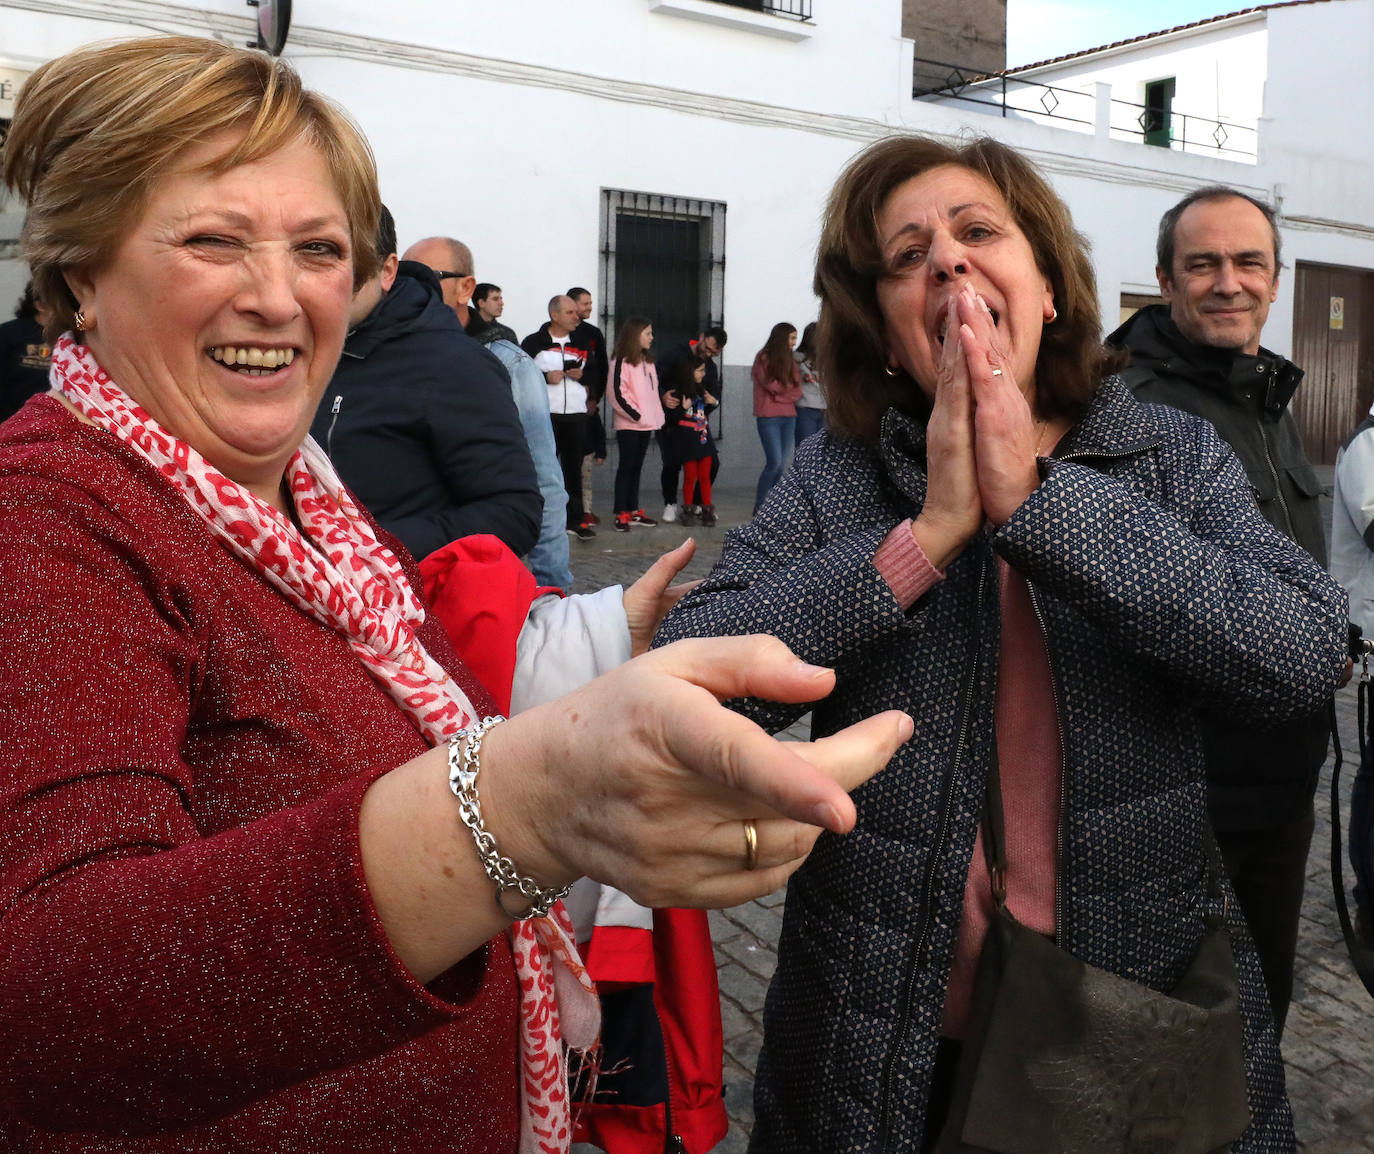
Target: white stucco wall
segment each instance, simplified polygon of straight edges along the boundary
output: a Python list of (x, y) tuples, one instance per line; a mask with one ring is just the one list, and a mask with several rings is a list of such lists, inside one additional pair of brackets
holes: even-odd
[[(810, 268), (824, 196), (842, 164), (867, 142), (900, 127), (956, 135), (985, 131), (1029, 152), (1064, 195), (1094, 246), (1105, 322), (1114, 325), (1120, 293), (1153, 285), (1153, 231), (1160, 214), (1183, 193), (1206, 182), (1236, 184), (1263, 196), (1281, 195), (1284, 211), (1302, 219), (1285, 233), (1286, 257), (1374, 268), (1374, 186), (1366, 159), (1371, 153), (1367, 62), (1374, 47), (1374, 0), (1343, 0), (1267, 11), (1263, 16), (1134, 48), (1054, 78), (1054, 84), (1109, 79), (1119, 90), (1162, 75), (1178, 75), (1177, 109), (1241, 118), (1267, 97), (1260, 163), (1241, 164), (910, 100), (911, 45), (898, 39), (900, 0), (814, 0), (814, 25), (804, 39), (788, 40), (654, 10), (655, 0), (605, 0), (573, 7), (543, 0), (501, 5), (397, 0), (385, 9), (356, 0), (298, 0), (288, 59), (359, 119), (377, 154), (384, 196), (396, 215), (402, 246), (434, 231), (458, 235), (473, 246), (478, 276), (503, 284), (509, 323), (523, 334), (542, 321), (546, 298), (576, 281), (599, 291), (600, 189), (616, 188), (722, 201), (727, 205), (725, 305), (729, 366), (747, 365), (775, 320), (802, 325), (815, 314)], [(93, 18), (110, 11), (93, 0), (49, 0), (23, 8), (25, 0), (0, 0), (0, 68), (26, 67), (89, 40), (155, 31), (198, 31), (241, 42), (251, 34), (251, 13), (237, 0), (213, 0), (197, 9), (149, 0), (120, 0), (121, 22)], [(1286, 278), (1265, 339), (1280, 352), (1291, 346), (1291, 278)], [(0, 260), (0, 307), (23, 271)]]

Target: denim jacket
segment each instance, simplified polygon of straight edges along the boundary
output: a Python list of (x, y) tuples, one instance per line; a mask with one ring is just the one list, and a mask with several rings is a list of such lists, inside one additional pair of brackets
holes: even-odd
[(506, 368), (510, 378), (512, 393), (535, 468), (538, 485), (544, 501), (539, 537), (527, 555), (526, 562), (541, 585), (555, 586), (568, 593), (574, 579), (570, 569), (570, 548), (565, 529), (567, 496), (557, 455), (549, 412), (545, 379), (530, 357), (514, 343), (504, 339), (493, 339), (486, 345)]

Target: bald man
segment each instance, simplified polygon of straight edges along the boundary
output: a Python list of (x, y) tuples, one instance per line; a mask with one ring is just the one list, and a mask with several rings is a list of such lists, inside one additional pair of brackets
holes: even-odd
[(450, 237), (434, 236), (415, 242), (403, 254), (402, 259), (422, 264), (430, 268), (440, 280), (443, 302), (458, 314), (460, 321), (465, 321), (468, 306), (477, 283), (473, 270), (473, 259), (469, 248), (460, 241)]

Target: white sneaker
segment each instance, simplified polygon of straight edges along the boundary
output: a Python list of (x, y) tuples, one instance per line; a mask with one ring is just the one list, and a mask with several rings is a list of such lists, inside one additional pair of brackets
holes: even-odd
[(662, 517), (661, 519), (666, 523), (673, 523), (677, 521), (679, 516), (679, 504), (671, 503), (665, 505)]

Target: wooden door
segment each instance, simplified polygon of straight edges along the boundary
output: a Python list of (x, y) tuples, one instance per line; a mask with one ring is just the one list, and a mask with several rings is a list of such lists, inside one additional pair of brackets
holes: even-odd
[(1331, 465), (1346, 437), (1368, 411), (1374, 398), (1374, 273), (1367, 270), (1299, 262), (1296, 269), (1293, 360), (1306, 374), (1291, 406), (1311, 461)]

